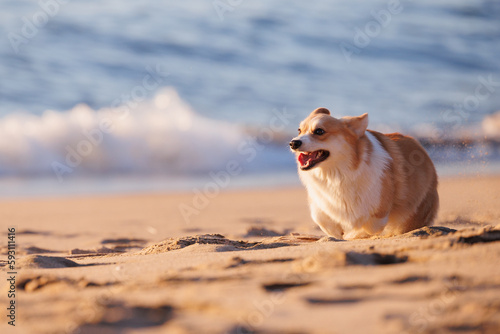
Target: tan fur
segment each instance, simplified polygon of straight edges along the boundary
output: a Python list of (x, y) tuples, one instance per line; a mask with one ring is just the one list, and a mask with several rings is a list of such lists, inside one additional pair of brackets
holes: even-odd
[[(374, 131), (368, 130), (381, 142), (385, 150), (389, 153), (393, 160), (391, 177), (392, 181), (386, 186), (388, 190), (382, 195), (387, 197), (386, 203), (392, 202), (392, 208), (388, 223), (383, 234), (389, 235), (400, 234), (432, 224), (439, 208), (439, 199), (437, 191), (438, 179), (433, 163), (425, 150), (414, 138), (397, 133), (385, 134)], [(392, 186), (394, 191), (389, 190)]]
[[(413, 138), (399, 134), (384, 134), (366, 129), (368, 122), (368, 114), (356, 117), (333, 118), (327, 108), (319, 108), (314, 111), (301, 123), (297, 140), (305, 141), (301, 147), (293, 150), (298, 155), (302, 152), (310, 152), (320, 149), (330, 151), (330, 156), (310, 170), (299, 170), (299, 174), (308, 191), (313, 220), (329, 235), (339, 238), (349, 239), (379, 235), (393, 235), (407, 232), (431, 224), (436, 216), (439, 204), (437, 189), (437, 176), (433, 163), (422, 146)], [(322, 135), (315, 135), (314, 131), (319, 128), (327, 131)]]

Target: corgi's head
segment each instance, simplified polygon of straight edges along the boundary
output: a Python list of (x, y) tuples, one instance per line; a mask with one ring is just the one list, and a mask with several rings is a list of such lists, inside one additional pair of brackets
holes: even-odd
[(357, 145), (358, 140), (364, 135), (368, 125), (368, 114), (356, 117), (345, 117), (338, 119), (331, 116), (329, 110), (325, 108), (318, 108), (311, 113), (307, 118), (300, 123), (299, 135), (290, 142), (290, 148), (296, 155), (300, 171), (306, 171), (315, 167), (322, 168), (335, 168), (352, 162), (356, 153)]

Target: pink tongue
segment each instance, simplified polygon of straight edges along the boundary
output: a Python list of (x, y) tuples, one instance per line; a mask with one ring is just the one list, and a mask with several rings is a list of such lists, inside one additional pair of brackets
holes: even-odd
[(307, 165), (310, 161), (316, 158), (317, 154), (317, 152), (306, 154), (308, 153), (301, 153), (298, 157), (299, 163), (303, 166)]

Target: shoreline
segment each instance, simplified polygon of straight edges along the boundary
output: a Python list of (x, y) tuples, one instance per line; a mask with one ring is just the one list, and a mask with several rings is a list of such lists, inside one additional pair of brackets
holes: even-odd
[[(302, 187), (295, 168), (291, 168), (281, 172), (265, 173), (248, 173), (231, 177), (227, 184), (223, 183), (210, 177), (208, 173), (195, 176), (142, 176), (138, 175), (104, 176), (97, 177), (93, 176), (76, 176), (60, 183), (54, 178), (43, 177), (37, 178), (6, 178), (0, 179), (0, 200), (18, 199), (72, 197), (103, 195), (112, 196), (124, 194), (130, 195), (159, 194), (172, 194), (193, 193), (194, 189), (202, 190), (208, 183), (215, 183), (219, 191), (239, 191), (298, 187)], [(479, 177), (491, 177), (500, 176), (500, 161), (471, 163), (466, 161), (460, 161), (453, 164), (435, 164), (439, 179), (447, 179)]]

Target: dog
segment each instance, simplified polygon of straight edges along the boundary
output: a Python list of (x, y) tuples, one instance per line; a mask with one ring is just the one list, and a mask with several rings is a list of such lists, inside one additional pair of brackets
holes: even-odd
[(312, 219), (330, 237), (347, 240), (380, 236), (384, 237), (397, 235), (432, 224), (439, 208), (439, 198), (437, 190), (438, 180), (434, 165), (425, 150), (414, 138), (397, 133), (385, 134), (367, 129), (368, 125), (368, 114), (354, 117), (333, 118), (327, 108), (317, 108), (300, 124), (299, 133), (289, 144), (297, 159), (299, 177), (307, 191)]

